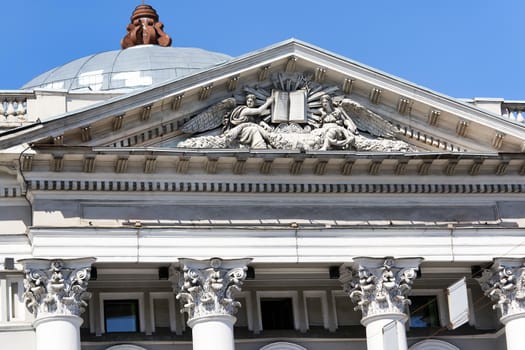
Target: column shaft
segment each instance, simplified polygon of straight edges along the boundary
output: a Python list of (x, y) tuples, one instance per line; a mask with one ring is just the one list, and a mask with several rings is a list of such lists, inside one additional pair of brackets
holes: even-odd
[(69, 315), (57, 316), (53, 315), (39, 318), (33, 323), (36, 331), (36, 350), (80, 350), (80, 327), (83, 321), (79, 316)]
[(507, 321), (505, 325), (506, 338), (507, 346), (507, 350), (523, 350), (525, 338), (523, 334), (525, 330), (525, 317), (521, 317), (512, 319)]
[(407, 342), (405, 328), (405, 323), (407, 319), (406, 315), (392, 315), (390, 316), (386, 315), (379, 317), (374, 317), (362, 322), (366, 326), (367, 346), (367, 350), (383, 350), (386, 342), (392, 339), (386, 339), (384, 332), (385, 327), (393, 326), (391, 324), (393, 321), (396, 333), (395, 340), (397, 343), (397, 350), (407, 350)]
[(202, 317), (187, 322), (192, 329), (193, 350), (235, 350), (234, 341), (233, 326), (236, 320), (235, 317), (228, 315), (220, 315), (216, 316)]

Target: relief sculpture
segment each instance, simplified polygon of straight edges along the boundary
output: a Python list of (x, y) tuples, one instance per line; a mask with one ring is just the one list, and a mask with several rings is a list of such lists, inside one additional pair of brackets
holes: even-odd
[(241, 148), (264, 149), (306, 150), (400, 151), (413, 150), (411, 145), (396, 139), (399, 130), (391, 123), (372, 111), (344, 95), (338, 95), (338, 86), (326, 86), (313, 82), (307, 74), (293, 73), (277, 73), (272, 76), (271, 83), (266, 85), (244, 87), (245, 95), (225, 99), (193, 117), (181, 127), (181, 131), (192, 135), (187, 139), (179, 143), (176, 147), (189, 148)]

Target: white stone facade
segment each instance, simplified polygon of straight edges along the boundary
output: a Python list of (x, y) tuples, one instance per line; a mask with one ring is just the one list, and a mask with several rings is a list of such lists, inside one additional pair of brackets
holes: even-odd
[[(302, 42), (290, 40), (164, 84), (105, 100), (111, 95), (78, 95), (39, 91), (2, 93), (6, 118), (0, 138), (0, 284), (0, 343), (23, 349), (152, 349), (309, 349), (388, 349), (388, 339), (396, 339), (399, 349), (519, 349), (523, 319), (521, 287), (523, 269), (525, 132), (518, 101), (461, 101), (435, 93)], [(445, 289), (465, 276), (467, 283), (469, 323), (451, 331)], [(309, 93), (286, 101), (300, 107), (304, 122), (276, 121), (272, 98), (301, 90), (303, 82)], [(194, 137), (231, 138), (229, 147), (198, 148), (178, 147)], [(231, 117), (234, 107), (252, 119), (241, 123)], [(127, 330), (121, 331), (111, 322), (125, 315)], [(222, 119), (232, 122), (231, 132), (222, 130)], [(50, 337), (60, 333), (65, 341), (56, 345)], [(247, 92), (255, 96), (252, 106), (245, 100)], [(490, 298), (504, 313), (492, 311)], [(322, 105), (326, 94), (333, 105)], [(313, 139), (317, 146), (305, 146)]]

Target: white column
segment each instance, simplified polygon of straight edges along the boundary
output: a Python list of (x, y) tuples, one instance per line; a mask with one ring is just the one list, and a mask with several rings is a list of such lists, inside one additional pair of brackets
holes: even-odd
[(392, 313), (381, 314), (372, 316), (362, 319), (361, 323), (366, 327), (367, 347), (368, 350), (383, 350), (385, 343), (390, 340), (385, 339), (385, 327), (394, 327), (393, 332), (395, 332), (395, 339), (397, 343), (396, 349), (403, 350), (407, 350), (407, 343), (405, 329), (405, 323), (408, 318), (406, 314)]
[(36, 332), (36, 350), (80, 350), (80, 328), (82, 321), (80, 314), (85, 311), (90, 294), (87, 290), (87, 286), (90, 276), (91, 264), (96, 260), (92, 258), (85, 258), (83, 259), (59, 260), (35, 259), (25, 259), (20, 261), (24, 267), (25, 279), (24, 283), (25, 287), (24, 297), (26, 306), (35, 317), (34, 325)]
[(482, 277), (477, 280), (485, 294), (495, 302), (493, 308), (497, 308), (501, 310), (501, 315), (500, 321), (505, 325), (505, 329), (507, 345), (507, 350), (522, 350), (525, 339), (525, 259), (521, 258), (496, 258), (491, 268), (483, 272)]
[(524, 335), (525, 327), (525, 318), (523, 314), (519, 315), (515, 315), (506, 317), (501, 319), (501, 322), (505, 324), (506, 339), (507, 345), (507, 350), (514, 350), (523, 349), (525, 339)]
[[(190, 259), (180, 259), (179, 261), (183, 268), (183, 273), (173, 279), (178, 280), (178, 291), (177, 298), (183, 302), (183, 310), (188, 313), (188, 326), (192, 327), (193, 350), (234, 350), (234, 344), (233, 327), (237, 319), (233, 316), (241, 304), (233, 299), (235, 292), (240, 291), (240, 287), (246, 276), (247, 265), (252, 259), (223, 260), (218, 258), (203, 261)], [(172, 276), (174, 271), (172, 268)]]
[(34, 321), (33, 325), (36, 331), (36, 350), (80, 350), (80, 327), (83, 321), (81, 317), (74, 315), (48, 315), (39, 317)]
[(372, 258), (360, 257), (354, 259), (353, 263), (342, 265), (340, 280), (353, 302), (357, 304), (355, 309), (363, 311), (361, 323), (366, 327), (367, 343), (367, 350), (385, 350), (385, 344), (389, 345), (388, 349), (407, 350), (407, 343), (404, 323), (409, 319), (406, 312), (410, 302), (407, 297), (417, 274), (422, 258), (416, 258), (394, 259), (390, 257), (384, 258)]
[(219, 350), (232, 350), (236, 347), (234, 346), (233, 327), (236, 321), (236, 317), (229, 315), (211, 315), (209, 316), (199, 317), (188, 320), (188, 324), (192, 329), (193, 349), (196, 350), (214, 349)]

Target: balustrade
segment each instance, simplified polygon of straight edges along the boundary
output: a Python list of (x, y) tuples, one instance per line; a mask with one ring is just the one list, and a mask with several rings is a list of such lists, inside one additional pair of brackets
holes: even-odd
[(516, 102), (502, 102), (502, 115), (503, 117), (519, 123), (525, 124), (525, 101), (520, 101)]
[(35, 97), (33, 92), (17, 91), (0, 91), (0, 127), (11, 127), (30, 122), (28, 115), (28, 99), (34, 99)]

